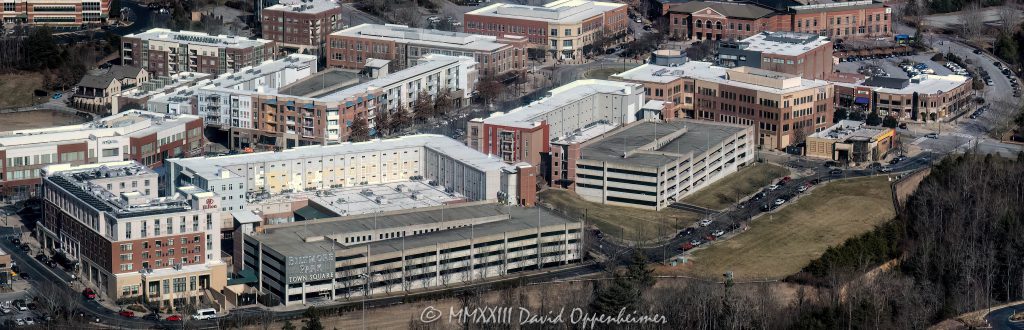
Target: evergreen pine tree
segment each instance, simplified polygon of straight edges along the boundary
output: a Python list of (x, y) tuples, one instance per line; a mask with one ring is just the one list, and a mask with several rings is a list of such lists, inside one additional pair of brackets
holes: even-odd
[(296, 330), (295, 326), (290, 321), (286, 321), (282, 327), (282, 330)]

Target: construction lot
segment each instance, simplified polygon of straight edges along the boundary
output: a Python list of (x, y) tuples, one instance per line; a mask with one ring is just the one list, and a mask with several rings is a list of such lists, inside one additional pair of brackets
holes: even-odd
[(700, 216), (694, 213), (672, 208), (667, 208), (661, 211), (657, 211), (607, 205), (585, 201), (573, 192), (555, 189), (549, 189), (539, 193), (540, 202), (549, 204), (555, 209), (565, 213), (572, 219), (583, 219), (585, 214), (587, 222), (596, 226), (603, 232), (611, 236), (633, 241), (645, 241), (664, 236), (672, 236), (680, 229), (691, 226)]
[(773, 213), (763, 214), (750, 223), (748, 230), (739, 233), (735, 236), (712, 244), (707, 248), (695, 251), (687, 262), (674, 267), (664, 266), (658, 268), (658, 273), (669, 275), (674, 274), (684, 274), (718, 278), (725, 272), (732, 271), (738, 279), (777, 279), (797, 272), (813, 259), (819, 257), (828, 247), (839, 245), (847, 239), (871, 230), (877, 225), (892, 219), (895, 215), (890, 184), (886, 176), (835, 181), (812, 189), (787, 206)]
[(747, 196), (755, 193), (764, 187), (771, 184), (773, 180), (788, 175), (790, 170), (777, 165), (765, 163), (755, 163), (725, 177), (702, 189), (682, 199), (682, 202), (716, 210), (724, 209), (734, 205), (737, 201), (742, 200)]

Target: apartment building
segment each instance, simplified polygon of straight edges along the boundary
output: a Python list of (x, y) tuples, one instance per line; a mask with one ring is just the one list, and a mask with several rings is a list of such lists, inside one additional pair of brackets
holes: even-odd
[(122, 64), (141, 67), (154, 76), (159, 77), (169, 76), (181, 72), (195, 72), (213, 74), (221, 74), (239, 71), (242, 68), (255, 65), (267, 60), (275, 59), (278, 52), (277, 44), (273, 40), (255, 39), (226, 35), (212, 36), (201, 32), (183, 31), (175, 31), (159, 28), (155, 28), (144, 32), (123, 36), (121, 42), (121, 52)]
[(862, 163), (878, 161), (882, 160), (885, 156), (895, 145), (894, 141), (896, 133), (894, 129), (882, 127), (869, 127), (862, 121), (842, 120), (835, 125), (807, 137), (805, 152), (806, 156), (845, 162), (855, 162)]
[(75, 27), (87, 24), (100, 24), (105, 23), (110, 14), (109, 11), (112, 0), (4, 0), (0, 9), (0, 18), (3, 23), (26, 23), (32, 25), (64, 26)]
[(262, 37), (276, 42), (279, 48), (295, 53), (316, 55), (321, 56), (326, 54), (325, 48), (327, 43), (328, 35), (342, 28), (341, 16), (342, 9), (340, 3), (330, 0), (286, 0), (271, 6), (263, 8), (260, 13)]
[(190, 115), (166, 115), (137, 110), (130, 110), (89, 123), (40, 129), (19, 130), (0, 133), (0, 157), (3, 161), (0, 182), (3, 196), (8, 199), (19, 200), (37, 196), (41, 187), (42, 169), (46, 166), (56, 164), (82, 165), (108, 162), (133, 160), (150, 167), (160, 167), (166, 158), (196, 156), (203, 152), (202, 118)]
[(392, 294), (427, 288), (471, 283), (506, 275), (542, 270), (579, 262), (583, 256), (582, 225), (537, 208), (528, 209), (489, 203), (470, 203), (451, 206), (359, 216), (324, 219), (288, 224), (265, 226), (259, 231), (244, 235), (244, 246), (236, 258), (244, 260), (244, 267), (258, 273), (256, 286), (260, 292), (277, 297), (286, 306), (304, 304), (315, 299), (339, 300), (383, 293)]
[(535, 166), (542, 165), (550, 148), (550, 140), (557, 138), (567, 136), (593, 125), (604, 123), (618, 126), (635, 121), (637, 113), (645, 103), (643, 86), (639, 84), (601, 80), (578, 80), (551, 90), (545, 98), (512, 110), (506, 113), (498, 112), (486, 118), (474, 118), (467, 123), (467, 144), (472, 148), (488, 155), (493, 155), (509, 163), (525, 162)]
[(78, 262), (79, 276), (109, 299), (137, 297), (165, 306), (199, 302), (207, 289), (218, 291), (224, 287), (226, 280), (226, 264), (220, 260), (220, 242), (219, 199), (215, 194), (192, 187), (181, 187), (173, 194), (161, 197), (157, 185), (160, 176), (148, 167), (133, 161), (117, 161), (104, 163), (82, 165), (58, 164), (43, 168), (43, 218), (36, 230), (44, 249)]
[(971, 100), (975, 94), (969, 77), (956, 75), (939, 75), (923, 74), (908, 79), (881, 77), (873, 77), (852, 83), (835, 82), (836, 97), (835, 102), (837, 106), (853, 111), (858, 111), (863, 113), (874, 112), (883, 117), (890, 116), (902, 121), (911, 121), (924, 122), (937, 120), (970, 108)]
[(673, 101), (682, 100), (682, 106), (677, 108), (680, 114), (672, 117), (701, 119), (728, 123), (754, 126), (758, 145), (765, 148), (781, 149), (795, 143), (812, 133), (826, 128), (832, 124), (834, 85), (828, 81), (804, 79), (798, 76), (748, 67), (728, 68), (716, 66), (708, 62), (691, 61), (677, 67), (668, 67), (646, 64), (613, 76), (613, 79), (642, 82), (653, 94)]
[(662, 14), (668, 23), (668, 33), (670, 37), (688, 40), (723, 40), (747, 38), (763, 32), (772, 31), (803, 32), (838, 39), (886, 37), (892, 35), (892, 9), (880, 1), (867, 0), (863, 1), (833, 2), (818, 4), (788, 0), (697, 1), (682, 1), (664, 0), (665, 10)]
[(743, 66), (757, 68), (800, 76), (806, 79), (815, 79), (826, 80), (831, 78), (834, 68), (832, 43), (829, 38), (813, 34), (786, 32), (763, 32), (739, 41), (725, 41), (719, 42), (717, 64), (724, 67), (739, 67)]
[(464, 13), (465, 33), (481, 34), (502, 37), (511, 35), (525, 37), (532, 47), (544, 49), (557, 58), (574, 58), (580, 55), (581, 50), (602, 36), (623, 36), (629, 24), (626, 4), (583, 0), (557, 0), (541, 6), (533, 6), (501, 3), (497, 3)]
[(232, 149), (284, 149), (299, 146), (332, 144), (348, 141), (352, 123), (365, 118), (373, 129), (376, 111), (396, 111), (399, 105), (411, 112), (415, 101), (425, 91), (431, 98), (447, 92), (458, 107), (470, 98), (477, 83), (476, 62), (469, 58), (433, 54), (423, 57), (415, 66), (390, 74), (384, 73), (376, 79), (311, 96), (281, 94), (280, 89), (288, 90), (291, 83), (297, 83), (316, 72), (316, 60), (315, 56), (294, 54), (282, 59), (221, 76), (209, 83), (149, 100), (153, 108), (169, 111), (193, 111), (206, 119), (208, 124), (230, 131)]
[(528, 41), (521, 36), (509, 35), (502, 37), (407, 27), (403, 25), (394, 25), (363, 24), (330, 34), (330, 48), (327, 60), (327, 66), (359, 70), (363, 69), (368, 59), (383, 59), (391, 61), (390, 66), (391, 70), (400, 70), (409, 67), (426, 54), (436, 54), (472, 57), (478, 64), (478, 70), (482, 76), (498, 76), (526, 69)]
[(73, 96), (72, 103), (76, 106), (90, 111), (103, 113), (109, 111), (113, 114), (117, 113), (118, 109), (112, 107), (113, 100), (124, 90), (132, 88), (149, 80), (149, 74), (143, 68), (126, 66), (113, 66), (98, 72), (92, 72), (84, 76), (76, 87)]
[[(322, 146), (301, 147), (277, 152), (267, 152), (208, 158), (187, 158), (171, 160), (167, 169), (167, 180), (172, 186), (193, 185), (227, 196), (237, 196), (222, 202), (226, 212), (246, 209), (247, 200), (260, 193), (274, 195), (296, 192), (330, 190), (334, 188), (367, 186), (417, 181), (432, 182), (433, 186), (443, 187), (444, 191), (459, 195), (470, 201), (522, 201), (519, 196), (530, 197), (531, 194), (521, 194), (518, 189), (532, 188), (532, 185), (519, 185), (516, 168), (471, 149), (459, 142), (443, 136), (423, 134), (383, 140)], [(526, 200), (527, 205), (532, 205), (533, 200)]]
[(754, 130), (752, 126), (692, 120), (667, 121), (644, 120), (609, 130), (595, 126), (598, 132), (586, 133), (572, 141), (555, 141), (560, 146), (552, 151), (552, 176), (562, 187), (574, 190), (585, 200), (603, 204), (660, 210), (753, 162), (755, 153)]

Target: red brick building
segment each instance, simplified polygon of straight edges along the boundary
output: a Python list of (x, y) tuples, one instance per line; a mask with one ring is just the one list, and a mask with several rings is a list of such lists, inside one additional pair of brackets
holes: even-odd
[(744, 66), (757, 68), (800, 76), (806, 79), (829, 79), (833, 74), (833, 44), (828, 38), (814, 34), (787, 32), (763, 32), (739, 41), (721, 41), (717, 62), (720, 66), (729, 67), (739, 67)]
[(328, 36), (333, 32), (340, 30), (342, 26), (340, 19), (342, 8), (337, 2), (326, 0), (313, 0), (311, 1), (284, 1), (280, 4), (264, 8), (261, 13), (262, 37), (276, 42), (280, 48), (291, 51), (316, 55), (325, 54), (324, 49), (326, 45)]
[(109, 11), (112, 0), (5, 0), (0, 7), (0, 17), (3, 23), (27, 23), (31, 25), (70, 26), (79, 26), (85, 24), (103, 24), (109, 16)]
[(837, 39), (892, 36), (891, 8), (882, 3), (869, 0), (806, 5), (793, 1), (761, 1), (745, 0), (733, 2), (713, 1), (696, 1), (664, 4), (669, 36), (678, 39), (715, 40), (738, 39), (746, 38), (765, 31), (784, 31), (812, 33)]
[(329, 36), (330, 44), (327, 57), (327, 66), (358, 70), (363, 68), (369, 58), (390, 60), (390, 71), (397, 71), (412, 66), (426, 54), (438, 54), (470, 57), (476, 60), (479, 73), (484, 76), (506, 74), (526, 68), (528, 40), (521, 36), (512, 36), (500, 37), (415, 28), (399, 25), (363, 24), (333, 33)]
[(6, 132), (0, 136), (0, 168), (0, 191), (4, 197), (19, 200), (38, 195), (40, 180), (40, 169), (48, 165), (65, 163), (75, 165), (115, 161), (134, 160), (153, 168), (161, 166), (164, 159), (176, 157), (188, 157), (201, 155), (203, 151), (203, 122), (200, 117), (189, 115), (168, 116), (137, 110), (131, 110), (99, 120), (99, 126), (95, 123)]

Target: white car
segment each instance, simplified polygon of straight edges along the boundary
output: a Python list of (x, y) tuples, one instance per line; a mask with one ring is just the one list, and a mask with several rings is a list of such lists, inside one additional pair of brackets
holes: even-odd
[(775, 184), (768, 186), (768, 190), (773, 191), (777, 190), (780, 186), (776, 184)]
[(704, 219), (700, 221), (699, 224), (701, 227), (705, 227), (709, 226), (712, 222), (712, 220), (708, 219)]
[(712, 235), (715, 237), (720, 237), (724, 235), (726, 233), (722, 230), (717, 230), (712, 233)]
[(35, 321), (30, 317), (26, 317), (24, 321), (26, 325), (34, 325), (35, 323)]
[(802, 185), (797, 188), (798, 193), (799, 192), (803, 192), (807, 190), (807, 186), (803, 185)]
[(642, 23), (642, 20), (640, 18), (636, 18), (635, 21), (637, 23)]
[(785, 199), (779, 198), (774, 201), (774, 204), (778, 206), (783, 204), (787, 201)]
[(16, 325), (21, 326), (22, 326), (26, 325), (25, 321), (22, 319), (19, 318), (15, 320)]

